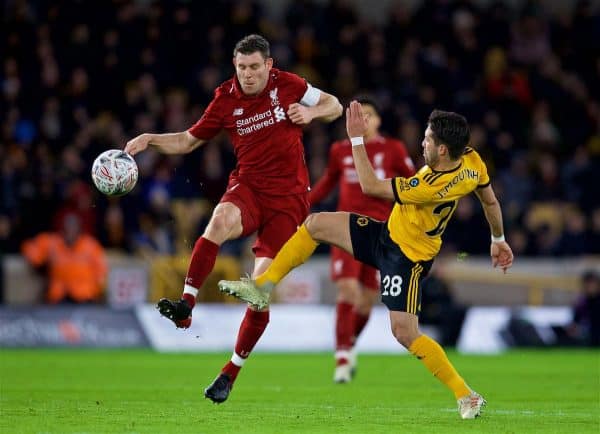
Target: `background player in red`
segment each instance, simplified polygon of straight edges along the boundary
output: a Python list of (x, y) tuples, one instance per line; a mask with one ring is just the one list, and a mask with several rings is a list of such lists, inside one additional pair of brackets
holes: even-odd
[[(372, 307), (379, 297), (379, 273), (377, 269), (358, 261), (351, 255), (332, 245), (331, 250), (331, 277), (338, 289), (336, 301), (336, 320), (335, 335), (336, 341), (334, 381), (339, 384), (351, 381), (356, 365), (355, 342), (368, 321)], [(309, 195), (311, 205), (319, 204), (339, 183), (338, 211), (346, 211), (370, 216), (381, 221), (387, 220), (393, 205), (388, 201), (368, 196), (362, 193), (352, 156), (351, 142), (347, 139), (336, 142), (331, 146), (327, 169), (315, 185)], [(398, 176), (411, 177), (415, 172), (414, 165), (404, 145), (401, 141), (382, 136), (379, 131), (381, 120), (376, 104), (373, 99), (365, 96), (357, 98), (363, 107), (363, 111), (369, 119), (368, 128), (364, 137), (368, 157), (379, 178), (386, 179)]]
[[(234, 77), (220, 85), (200, 120), (187, 131), (169, 134), (143, 134), (126, 143), (125, 151), (134, 155), (152, 145), (161, 152), (169, 154), (182, 154), (191, 152), (224, 129), (232, 142), (237, 159), (237, 166), (230, 176), (227, 190), (214, 210), (205, 232), (196, 242), (194, 246), (181, 300), (175, 301), (161, 299), (158, 304), (160, 313), (174, 322), (177, 327), (189, 328), (198, 290), (212, 270), (220, 245), (226, 241), (257, 232), (257, 240), (253, 247), (255, 258), (253, 275), (261, 274), (268, 266), (277, 252), (307, 216), (309, 205), (308, 198), (309, 182), (302, 140), (302, 127), (315, 119), (331, 121), (341, 116), (342, 108), (337, 98), (313, 87), (297, 75), (274, 68), (268, 41), (259, 35), (249, 35), (240, 40), (233, 51)], [(249, 305), (240, 328), (232, 357), (205, 392), (206, 397), (217, 403), (225, 401), (242, 366), (267, 326), (269, 319), (269, 309), (259, 310)]]

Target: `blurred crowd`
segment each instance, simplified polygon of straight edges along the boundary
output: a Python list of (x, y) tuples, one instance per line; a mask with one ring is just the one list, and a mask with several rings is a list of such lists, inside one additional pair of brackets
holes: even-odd
[[(275, 66), (298, 73), (314, 85), (336, 95), (346, 105), (355, 94), (370, 92), (382, 106), (383, 131), (404, 141), (417, 166), (423, 164), (421, 144), (426, 119), (433, 108), (457, 111), (468, 117), (472, 127), (472, 145), (479, 150), (490, 168), (493, 184), (503, 205), (507, 236), (517, 256), (600, 254), (600, 202), (595, 175), (600, 173), (600, 14), (588, 0), (575, 1), (563, 12), (551, 14), (538, 1), (482, 2), (463, 0), (424, 0), (411, 9), (402, 1), (393, 2), (380, 25), (364, 19), (349, 1), (290, 1), (280, 20), (268, 20), (264, 2), (240, 1), (100, 1), (37, 1), (9, 0), (4, 3), (1, 46), (0, 95), (0, 240), (3, 252), (18, 252), (22, 241), (43, 231), (59, 229), (67, 215), (79, 215), (84, 231), (96, 237), (104, 247), (118, 251), (168, 254), (191, 248), (204, 223), (200, 217), (183, 240), (178, 229), (186, 214), (172, 204), (216, 203), (223, 192), (235, 159), (227, 137), (222, 135), (191, 154), (167, 157), (148, 150), (136, 157), (141, 177), (135, 191), (122, 198), (106, 198), (93, 189), (89, 175), (93, 158), (108, 148), (123, 148), (127, 140), (143, 132), (172, 132), (186, 130), (197, 120), (212, 97), (213, 89), (233, 74), (232, 49), (238, 39), (249, 33), (261, 33), (270, 40)], [(477, 201), (463, 198), (445, 235), (446, 248), (473, 254), (487, 253), (490, 234)], [(332, 125), (312, 122), (304, 134), (311, 179), (315, 182), (325, 169), (330, 143), (345, 136), (343, 118)], [(333, 197), (323, 208), (334, 208)]]

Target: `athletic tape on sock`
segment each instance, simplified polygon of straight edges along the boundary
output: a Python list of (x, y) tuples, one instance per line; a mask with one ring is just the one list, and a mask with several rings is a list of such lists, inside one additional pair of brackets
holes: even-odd
[(231, 362), (235, 365), (239, 367), (242, 367), (244, 364), (246, 360), (234, 352), (232, 355), (231, 360)]
[(187, 284), (185, 284), (183, 293), (185, 294), (189, 294), (195, 297), (197, 297), (198, 291), (198, 289), (191, 286)]

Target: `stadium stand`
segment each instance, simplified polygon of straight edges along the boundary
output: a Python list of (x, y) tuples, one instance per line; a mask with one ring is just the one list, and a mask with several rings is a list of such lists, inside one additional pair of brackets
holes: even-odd
[[(286, 2), (277, 20), (268, 13), (269, 2), (212, 2), (209, 10), (200, 2), (113, 1), (109, 2), (7, 2), (4, 6), (0, 109), (0, 161), (0, 237), (3, 255), (17, 254), (23, 239), (57, 227), (66, 211), (82, 214), (88, 232), (98, 237), (109, 252), (142, 255), (187, 255), (210, 209), (219, 198), (235, 160), (228, 139), (224, 136), (182, 159), (149, 152), (139, 155), (140, 181), (134, 192), (121, 199), (103, 197), (91, 187), (89, 170), (96, 155), (107, 148), (122, 148), (127, 139), (146, 131), (179, 131), (190, 127), (201, 114), (215, 85), (231, 76), (230, 56), (233, 43), (244, 34), (258, 31), (269, 38), (279, 66), (301, 74), (312, 83), (338, 96), (346, 104), (356, 92), (369, 91), (381, 102), (384, 131), (404, 139), (415, 162), (421, 163), (421, 127), (434, 106), (464, 113), (473, 125), (473, 143), (487, 162), (504, 209), (507, 237), (518, 257), (570, 259), (600, 254), (600, 196), (596, 192), (600, 161), (600, 87), (594, 85), (599, 79), (600, 16), (595, 3), (582, 0), (559, 10), (544, 7), (545, 1), (493, 2), (459, 1), (385, 2), (388, 8), (379, 23), (363, 17), (352, 2)], [(464, 200), (446, 234), (446, 254), (486, 255), (488, 230), (478, 206)], [(343, 120), (331, 126), (312, 124), (305, 132), (308, 163), (314, 181), (324, 170), (329, 144), (344, 136)], [(244, 243), (232, 243), (225, 252), (240, 259), (244, 251)], [(540, 301), (540, 295), (529, 295), (528, 302)], [(334, 199), (324, 205), (332, 209)]]

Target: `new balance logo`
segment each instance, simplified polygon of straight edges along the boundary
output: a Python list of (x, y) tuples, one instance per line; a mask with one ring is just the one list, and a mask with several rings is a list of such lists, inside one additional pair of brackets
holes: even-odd
[(233, 112), (233, 116), (240, 116), (242, 115), (244, 110), (242, 109), (244, 108), (235, 108)]
[(276, 122), (278, 122), (282, 121), (286, 119), (286, 115), (285, 112), (281, 106), (278, 106), (273, 109), (273, 110), (275, 117)]

